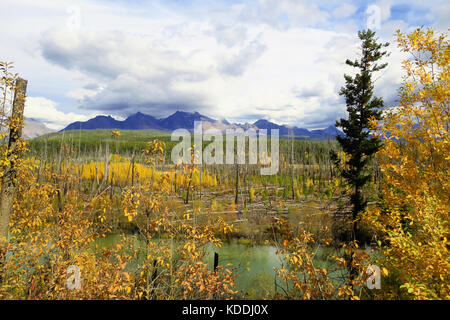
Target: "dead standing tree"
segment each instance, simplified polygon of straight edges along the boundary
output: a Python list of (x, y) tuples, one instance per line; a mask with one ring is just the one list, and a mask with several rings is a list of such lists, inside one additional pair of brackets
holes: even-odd
[[(17, 191), (17, 159), (19, 158), (21, 150), (21, 144), (20, 140), (22, 135), (23, 121), (23, 115), (26, 92), (27, 85), (27, 81), (21, 78), (17, 78), (15, 85), (15, 90), (11, 117), (9, 139), (6, 155), (7, 164), (4, 171), (1, 181), (0, 202), (0, 244), (3, 241), (7, 241), (8, 237), (9, 222), (11, 214), (13, 210), (13, 201)], [(2, 246), (0, 246), (0, 270), (3, 263), (3, 260), (6, 254), (2, 248)]]
[(21, 78), (17, 78), (16, 83), (11, 119), (9, 139), (7, 153), (8, 164), (5, 169), (1, 182), (0, 205), (0, 239), (7, 239), (9, 220), (12, 210), (13, 200), (17, 190), (17, 186), (16, 177), (17, 173), (16, 162), (19, 156), (20, 150), (20, 139), (22, 135), (23, 121), (23, 115), (26, 91), (27, 85), (27, 81)]

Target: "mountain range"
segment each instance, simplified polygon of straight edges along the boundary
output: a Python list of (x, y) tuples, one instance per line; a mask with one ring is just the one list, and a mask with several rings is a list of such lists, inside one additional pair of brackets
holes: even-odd
[(188, 112), (178, 111), (165, 118), (159, 119), (150, 115), (139, 112), (130, 116), (123, 121), (117, 120), (110, 116), (97, 116), (85, 122), (75, 122), (69, 125), (61, 131), (72, 130), (118, 129), (121, 130), (155, 130), (172, 131), (179, 128), (184, 128), (189, 130), (193, 130), (195, 121), (202, 121), (204, 130), (211, 128), (215, 128), (221, 130), (241, 128), (245, 130), (252, 128), (256, 130), (263, 129), (279, 129), (280, 136), (285, 136), (290, 135), (292, 131), (297, 138), (321, 139), (334, 138), (338, 135), (343, 133), (334, 126), (330, 126), (321, 130), (312, 130), (284, 125), (280, 125), (266, 120), (260, 119), (252, 124), (248, 123), (242, 124), (230, 123), (226, 120), (216, 120), (203, 115), (197, 112)]
[(26, 118), (25, 121), (24, 125), (23, 134), (24, 139), (32, 139), (43, 135), (49, 133), (53, 132), (53, 130), (49, 129), (46, 125), (39, 121), (31, 118)]
[[(55, 131), (49, 128), (43, 123), (31, 118), (26, 118), (24, 121), (24, 126), (22, 132), (22, 137), (26, 140), (30, 140), (48, 133), (54, 132)], [(1, 127), (0, 128), (0, 133), (8, 132), (9, 134), (9, 128)]]

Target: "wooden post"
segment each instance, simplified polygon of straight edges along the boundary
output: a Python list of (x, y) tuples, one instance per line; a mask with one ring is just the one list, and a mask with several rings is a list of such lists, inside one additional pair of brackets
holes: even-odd
[(156, 283), (156, 281), (158, 274), (157, 260), (155, 259), (153, 262), (153, 270), (151, 278), (151, 282), (152, 288), (150, 292), (151, 292), (150, 296), (153, 296), (154, 294)]
[(1, 183), (0, 206), (0, 240), (3, 239), (7, 240), (8, 234), (8, 229), (10, 217), (13, 210), (13, 202), (17, 189), (17, 183), (16, 178), (17, 174), (16, 161), (19, 155), (19, 140), (22, 135), (24, 106), (27, 86), (27, 80), (18, 77), (16, 84), (12, 112), (12, 120), (13, 124), (10, 127), (9, 143), (8, 144), (7, 157), (10, 162), (6, 168)]
[(219, 254), (215, 252), (214, 255), (214, 271), (217, 271), (219, 260)]

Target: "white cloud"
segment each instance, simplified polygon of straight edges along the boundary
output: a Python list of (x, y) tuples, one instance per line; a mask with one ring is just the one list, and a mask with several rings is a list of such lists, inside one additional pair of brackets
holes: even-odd
[(443, 31), (447, 31), (448, 32), (450, 24), (450, 5), (448, 2), (444, 2), (444, 3), (436, 5), (433, 5), (431, 9), (431, 15), (437, 26), (439, 28)]
[[(61, 127), (71, 121), (81, 120), (98, 111), (116, 116), (124, 116), (137, 110), (163, 117), (176, 110), (198, 111), (212, 117), (224, 117), (230, 120), (246, 121), (261, 118), (301, 126), (326, 126), (333, 123), (336, 117), (344, 113), (345, 107), (338, 93), (343, 83), (343, 74), (350, 71), (343, 61), (348, 58), (357, 57), (359, 41), (356, 35), (357, 28), (364, 25), (366, 3), (354, 1), (341, 1), (333, 5), (324, 0), (271, 0), (245, 1), (231, 5), (225, 1), (207, 5), (169, 5), (164, 1), (140, 2), (117, 1), (112, 2), (81, 0), (76, 2), (80, 9), (81, 21), (79, 30), (66, 29), (68, 7), (73, 4), (72, 0), (51, 1), (3, 0), (9, 9), (0, 11), (0, 37), (5, 40), (0, 43), (0, 52), (7, 54), (5, 58), (16, 61), (17, 70), (29, 80), (30, 112), (51, 125)], [(380, 6), (382, 22), (378, 35), (384, 40), (393, 42), (392, 34), (396, 28), (407, 29), (412, 27), (407, 15), (398, 17), (392, 7), (399, 3), (422, 8), (420, 1), (378, 0), (372, 3)], [(389, 49), (394, 54), (387, 60), (390, 64), (376, 84), (377, 92), (389, 99), (393, 97), (401, 76), (400, 59), (393, 43)], [(442, 28), (448, 20), (449, 7), (444, 1), (430, 0), (428, 15)]]
[(44, 123), (51, 129), (58, 130), (71, 123), (77, 121), (86, 121), (92, 117), (71, 112), (67, 113), (62, 112), (57, 109), (57, 105), (55, 102), (43, 97), (27, 97), (26, 99), (24, 113), (25, 117), (34, 119)]
[(87, 98), (93, 97), (98, 94), (101, 90), (94, 90), (83, 87), (84, 88), (80, 88), (70, 91), (68, 94), (69, 97), (76, 99), (81, 101)]
[[(292, 28), (284, 30), (263, 24), (247, 26), (246, 37), (231, 46), (225, 45), (215, 39), (215, 35), (207, 30), (214, 30), (214, 24), (193, 22), (182, 25), (158, 25), (159, 33), (149, 32), (144, 36), (125, 32), (50, 30), (43, 35), (41, 42), (43, 55), (51, 62), (70, 70), (76, 70), (91, 78), (94, 83), (104, 83), (104, 90), (79, 88), (70, 92), (70, 97), (81, 99), (83, 107), (123, 116), (139, 111), (162, 117), (178, 110), (203, 112), (212, 117), (224, 117), (231, 120), (244, 121), (248, 119), (265, 118), (282, 123), (301, 126), (328, 124), (334, 123), (336, 115), (342, 115), (345, 108), (337, 93), (343, 84), (343, 74), (350, 71), (344, 63), (347, 58), (357, 57), (359, 40), (355, 34), (309, 28)], [(391, 82), (384, 90), (396, 92)], [(170, 37), (160, 37), (170, 32)]]
[(219, 43), (222, 43), (229, 47), (231, 47), (237, 44), (241, 43), (246, 40), (247, 36), (247, 29), (242, 25), (221, 25), (214, 26), (214, 31), (211, 33)]
[(374, 3), (380, 8), (381, 12), (381, 21), (385, 21), (389, 19), (391, 16), (391, 6), (393, 5), (393, 1), (391, 0), (380, 0)]
[(320, 23), (326, 22), (329, 17), (329, 13), (324, 10), (320, 9), (314, 2), (302, 0), (278, 0), (275, 2), (273, 2), (269, 5), (273, 7), (272, 8), (278, 4), (283, 12), (283, 13), (287, 15), (298, 25), (309, 26), (314, 25)]
[(351, 4), (345, 3), (343, 3), (343, 4), (336, 8), (332, 11), (333, 16), (337, 18), (342, 19), (349, 17), (354, 14), (357, 10), (357, 7)]
[(237, 54), (235, 54), (224, 61), (220, 69), (223, 73), (234, 76), (240, 76), (244, 74), (247, 68), (248, 68), (260, 58), (264, 53), (266, 46), (262, 44), (257, 40), (254, 40), (245, 47), (240, 50)]
[[(71, 97), (84, 98), (83, 104), (91, 109), (104, 110), (121, 114), (142, 111), (158, 116), (164, 116), (179, 109), (204, 111), (211, 115), (239, 119), (241, 113), (250, 114), (260, 114), (278, 121), (301, 124), (305, 122), (304, 115), (306, 111), (319, 108), (319, 100), (310, 101), (310, 94), (300, 95), (291, 90), (296, 87), (304, 87), (304, 79), (319, 86), (324, 98), (335, 95), (334, 85), (330, 80), (330, 74), (341, 75), (343, 71), (342, 63), (350, 53), (349, 41), (345, 34), (308, 28), (281, 30), (262, 25), (248, 28), (248, 38), (244, 44), (227, 47), (216, 42), (212, 36), (197, 32), (188, 25), (178, 29), (174, 26), (167, 26), (174, 34), (171, 39), (159, 40), (158, 35), (142, 37), (127, 33), (83, 32), (63, 30), (52, 30), (45, 33), (41, 43), (44, 56), (50, 61), (70, 70), (78, 70), (106, 83), (104, 90), (98, 92), (83, 88), (71, 92)], [(327, 56), (329, 43), (342, 37), (348, 40), (334, 43), (334, 67), (328, 59), (318, 59)]]

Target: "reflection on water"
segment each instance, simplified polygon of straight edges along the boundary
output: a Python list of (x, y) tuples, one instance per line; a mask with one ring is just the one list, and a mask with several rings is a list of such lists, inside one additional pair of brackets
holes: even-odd
[[(213, 269), (214, 259), (214, 252), (219, 253), (219, 265), (224, 266), (228, 264), (233, 265), (226, 267), (235, 273), (235, 289), (241, 294), (240, 298), (251, 299), (271, 298), (275, 293), (275, 280), (278, 287), (285, 287), (281, 279), (275, 277), (276, 272), (273, 268), (279, 269), (282, 264), (282, 256), (276, 254), (277, 249), (273, 246), (267, 245), (256, 245), (239, 243), (236, 239), (232, 241), (223, 243), (221, 247), (217, 247), (212, 244), (206, 246), (206, 254), (203, 261), (208, 264), (211, 271)], [(330, 276), (338, 284), (342, 284), (344, 280), (347, 270), (337, 266), (336, 260), (332, 257), (338, 253), (331, 248), (323, 247), (319, 246), (314, 249), (315, 252), (313, 261), (315, 268), (324, 268), (328, 270)], [(121, 236), (118, 234), (111, 234), (104, 238), (95, 240), (95, 244), (101, 247), (110, 247), (121, 242)], [(145, 246), (145, 241), (139, 240), (136, 235), (128, 235), (133, 241), (134, 246)], [(133, 269), (138, 266), (139, 261), (136, 261), (127, 266)], [(155, 239), (151, 241), (163, 242), (172, 240), (162, 239)], [(183, 245), (182, 241), (176, 241), (179, 245)]]
[[(256, 245), (240, 244), (236, 240), (223, 243), (221, 247), (217, 247), (211, 244), (207, 246), (205, 261), (209, 266), (212, 271), (213, 267), (214, 252), (219, 253), (219, 265), (224, 266), (228, 264), (232, 264), (229, 268), (236, 275), (235, 282), (235, 289), (242, 293), (245, 298), (260, 298), (269, 295), (273, 295), (275, 291), (275, 274), (274, 267), (280, 268), (281, 264), (280, 256), (276, 254), (276, 247), (267, 245)], [(101, 247), (110, 247), (121, 242), (121, 236), (118, 234), (111, 234), (104, 238), (98, 240), (94, 242)], [(135, 240), (135, 244), (139, 245), (139, 241)], [(130, 237), (136, 237), (131, 234)]]
[(213, 267), (213, 260), (214, 252), (219, 253), (219, 265), (224, 266), (228, 264), (232, 264), (231, 270), (237, 275), (235, 281), (236, 286), (235, 288), (244, 294), (246, 298), (252, 298), (263, 297), (267, 295), (273, 295), (275, 288), (275, 274), (274, 267), (281, 268), (281, 257), (276, 254), (277, 249), (273, 246), (263, 245), (246, 245), (237, 243), (237, 240), (230, 243), (225, 243), (219, 248), (212, 245), (208, 246), (206, 258), (211, 268)]

